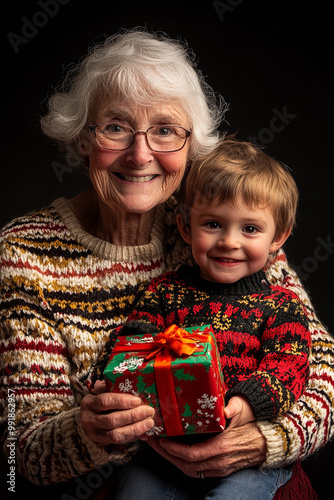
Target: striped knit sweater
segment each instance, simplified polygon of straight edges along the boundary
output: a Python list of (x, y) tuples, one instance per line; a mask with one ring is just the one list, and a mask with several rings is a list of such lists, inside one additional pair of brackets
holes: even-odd
[[(188, 259), (189, 255), (178, 238), (174, 218), (175, 203), (173, 199), (158, 209), (149, 244), (136, 247), (116, 247), (85, 232), (75, 217), (68, 201), (59, 198), (49, 207), (13, 221), (4, 228), (0, 236), (0, 316), (1, 394), (2, 414), (0, 422), (4, 439), (13, 437), (13, 427), (8, 425), (13, 413), (13, 398), (15, 403), (16, 464), (23, 475), (37, 484), (47, 484), (66, 480), (98, 467), (109, 461), (123, 464), (128, 458), (133, 446), (116, 447), (111, 453), (89, 441), (78, 419), (80, 401), (87, 392), (85, 382), (112, 329), (124, 322), (130, 313), (140, 283), (177, 268)], [(331, 438), (334, 408), (334, 342), (319, 322), (295, 274), (289, 269), (282, 251), (266, 273), (271, 283), (279, 283), (297, 293), (308, 310), (312, 340), (312, 350), (310, 360), (310, 379), (304, 394), (284, 418), (258, 423), (266, 439), (268, 451), (265, 465), (276, 466), (295, 461), (315, 451)], [(10, 400), (10, 415), (7, 414), (7, 401)], [(8, 453), (8, 447), (4, 441), (4, 450)]]
[(278, 286), (268, 286), (263, 270), (230, 284), (223, 284), (200, 279), (198, 268), (184, 265), (176, 271), (163, 274), (140, 288), (140, 296), (136, 305), (128, 320), (147, 322), (156, 326), (159, 332), (174, 324), (185, 328), (193, 326), (211, 324), (213, 328), (219, 349), (224, 381), (227, 390), (226, 402), (234, 395), (246, 396), (254, 411), (256, 419), (266, 419), (286, 413), (300, 396), (305, 386), (309, 369), (308, 359), (310, 346), (310, 337), (306, 315), (302, 304), (295, 294)]

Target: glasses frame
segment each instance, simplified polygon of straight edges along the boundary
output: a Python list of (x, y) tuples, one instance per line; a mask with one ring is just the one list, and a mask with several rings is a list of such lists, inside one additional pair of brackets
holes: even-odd
[(131, 142), (126, 148), (116, 149), (107, 148), (99, 144), (98, 138), (96, 130), (100, 125), (104, 125), (104, 123), (100, 123), (95, 125), (92, 125), (88, 123), (87, 126), (91, 133), (94, 134), (97, 143), (100, 148), (104, 150), (113, 151), (124, 151), (130, 148), (132, 145), (136, 136), (141, 134), (145, 135), (146, 143), (149, 149), (155, 152), (162, 153), (171, 153), (179, 151), (183, 149), (186, 143), (192, 132), (192, 131), (178, 125), (169, 124), (165, 126), (172, 126), (177, 127), (182, 129), (186, 132), (186, 136), (183, 145), (179, 148), (174, 150), (168, 151), (162, 151), (154, 149), (150, 146), (147, 136), (147, 134), (151, 129), (156, 127), (156, 125), (149, 127), (146, 131), (139, 131), (135, 132), (132, 128), (129, 128), (133, 135)]

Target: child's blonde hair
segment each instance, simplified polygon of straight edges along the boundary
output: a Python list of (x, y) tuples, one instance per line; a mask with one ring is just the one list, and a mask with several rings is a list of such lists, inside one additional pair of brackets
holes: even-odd
[(178, 195), (179, 199), (179, 210), (185, 224), (189, 225), (191, 208), (196, 200), (203, 202), (209, 202), (214, 199), (220, 203), (229, 202), (236, 203), (241, 199), (251, 208), (269, 208), (272, 212), (276, 225), (276, 236), (292, 229), (295, 223), (298, 200), (298, 190), (295, 182), (286, 167), (250, 143), (237, 140), (234, 136), (225, 137), (215, 150), (206, 156), (194, 161), (189, 172), (184, 178)]

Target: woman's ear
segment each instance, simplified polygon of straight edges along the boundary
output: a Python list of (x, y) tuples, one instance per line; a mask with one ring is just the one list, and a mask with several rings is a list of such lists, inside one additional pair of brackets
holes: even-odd
[(290, 236), (291, 232), (291, 228), (290, 228), (285, 232), (276, 236), (270, 246), (269, 251), (270, 253), (274, 253), (282, 247), (289, 236)]
[(182, 237), (186, 242), (186, 243), (191, 244), (191, 237), (190, 230), (190, 226), (185, 224), (183, 218), (180, 214), (177, 214), (177, 223), (179, 231)]
[(91, 152), (92, 146), (90, 138), (87, 135), (83, 130), (80, 134), (79, 139), (79, 148), (83, 156), (88, 156)]

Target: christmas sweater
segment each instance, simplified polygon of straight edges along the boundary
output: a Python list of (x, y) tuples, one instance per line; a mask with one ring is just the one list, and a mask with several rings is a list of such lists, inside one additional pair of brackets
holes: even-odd
[[(48, 207), (12, 221), (0, 232), (0, 345), (1, 435), (5, 453), (9, 452), (8, 444), (14, 440), (17, 446), (15, 458), (17, 469), (32, 482), (46, 484), (64, 481), (99, 467), (108, 462), (122, 463), (128, 460), (135, 445), (115, 446), (112, 452), (98, 447), (88, 439), (79, 419), (81, 399), (88, 393), (86, 382), (92, 366), (98, 358), (111, 332), (125, 321), (133, 309), (139, 285), (167, 271), (175, 270), (189, 260), (190, 252), (179, 239), (175, 221), (175, 200), (171, 199), (166, 205), (158, 208), (149, 244), (135, 247), (118, 247), (85, 233), (66, 199), (58, 199)], [(262, 420), (258, 424), (267, 442), (267, 456), (265, 466), (280, 466), (305, 457), (326, 443), (333, 433), (334, 395), (334, 342), (317, 318), (308, 298), (296, 275), (288, 266), (284, 253), (280, 252), (265, 273), (271, 284), (280, 284), (298, 294), (307, 310), (312, 338), (310, 361), (310, 375), (305, 391), (287, 414), (272, 421)]]
[(148, 285), (144, 285), (139, 289), (140, 297), (128, 320), (143, 321), (155, 325), (161, 332), (173, 324), (184, 328), (209, 324), (213, 327), (219, 350), (225, 386), (228, 390), (226, 396), (226, 402), (234, 395), (246, 396), (254, 411), (256, 419), (270, 418), (286, 413), (301, 394), (305, 386), (309, 369), (308, 357), (311, 342), (306, 315), (302, 303), (294, 293), (278, 286), (269, 286), (263, 271), (257, 273), (230, 284), (223, 284), (200, 279), (198, 267), (182, 266), (178, 271), (168, 273), (154, 279)]

